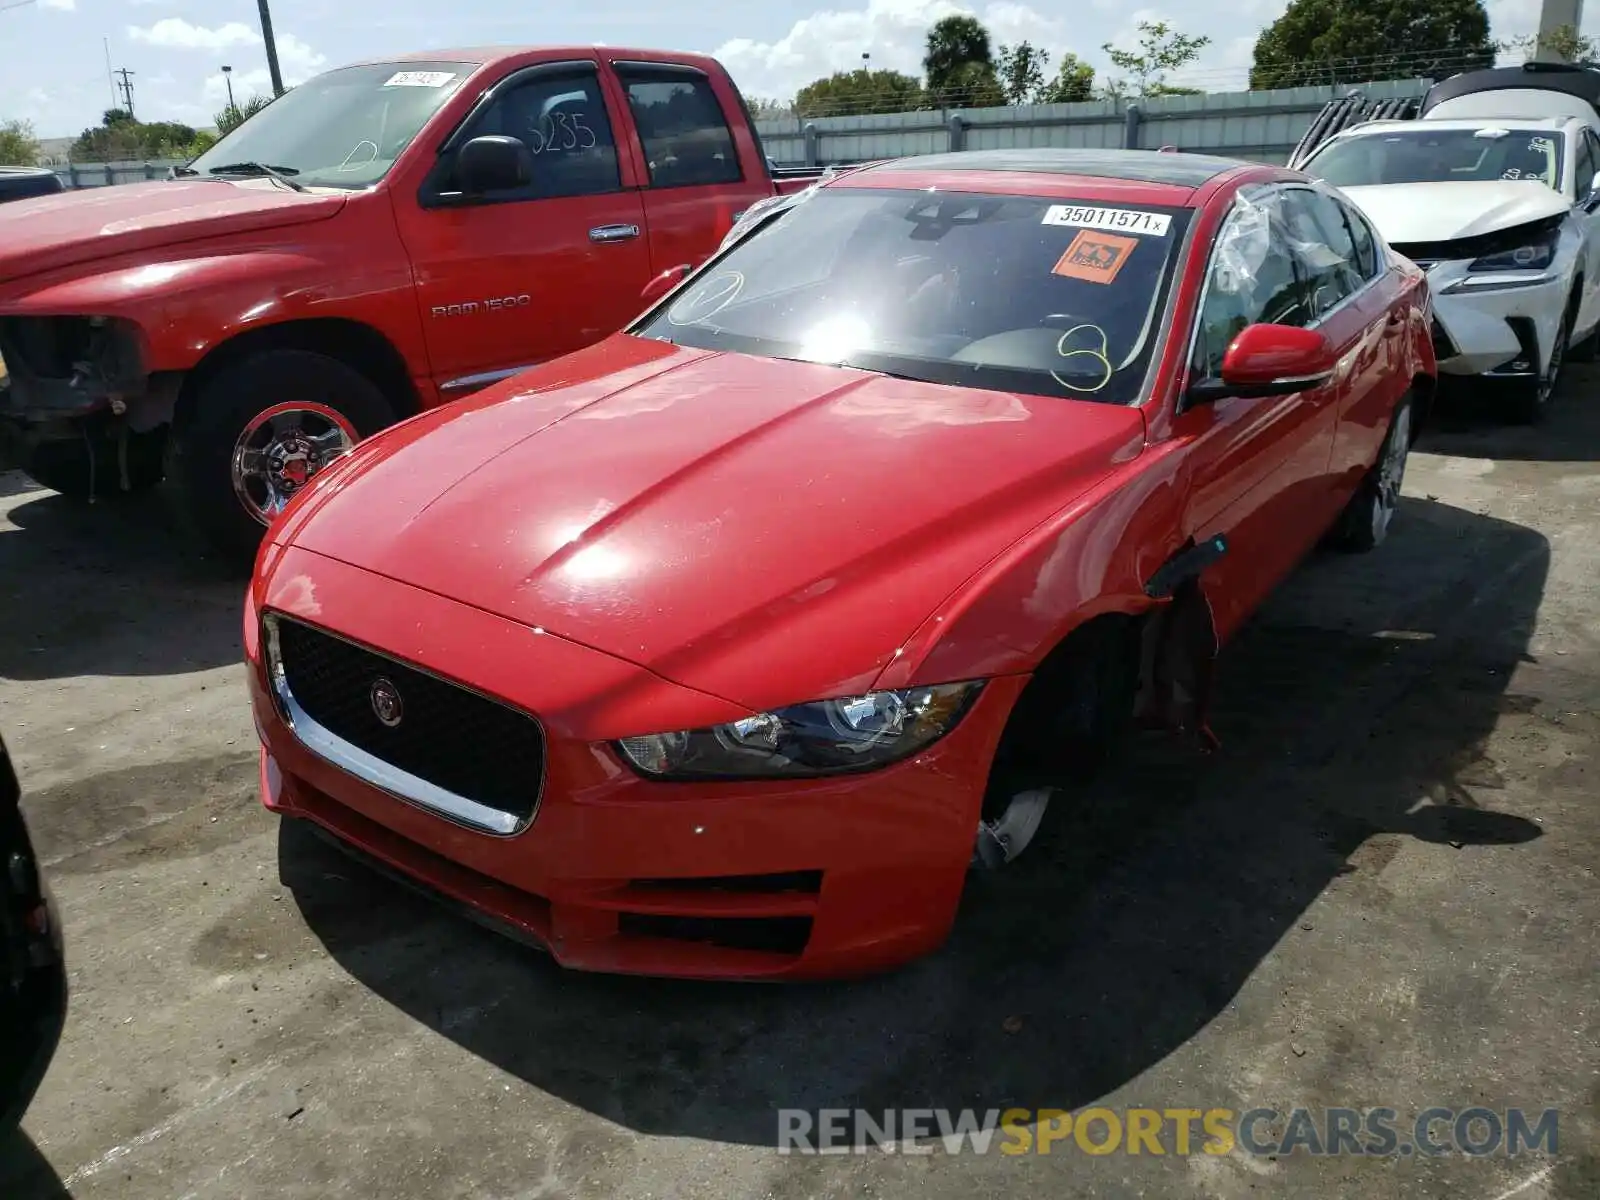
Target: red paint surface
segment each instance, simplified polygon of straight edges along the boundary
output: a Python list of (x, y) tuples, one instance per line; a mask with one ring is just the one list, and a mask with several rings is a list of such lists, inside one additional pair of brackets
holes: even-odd
[[(520, 927), (573, 967), (730, 977), (805, 977), (873, 970), (931, 951), (947, 934), (960, 896), (993, 750), (1031, 670), (1074, 628), (1099, 613), (1149, 611), (1143, 582), (1189, 540), (1225, 532), (1232, 549), (1202, 577), (1225, 639), (1323, 534), (1375, 458), (1391, 413), (1416, 376), (1434, 375), (1423, 279), (1404, 265), (1322, 325), (1338, 365), (1327, 386), (1285, 397), (1223, 400), (1179, 411), (1193, 315), (1218, 219), (1241, 182), (1292, 177), (1273, 168), (1243, 168), (1196, 190), (1030, 176), (960, 174), (958, 187), (1199, 207), (1153, 388), (1141, 406), (1123, 407), (890, 380), (860, 371), (681, 348), (619, 335), (368, 441), (342, 466), (315, 482), (268, 534), (244, 623), (269, 808), (314, 820), (446, 893)], [(506, 840), (465, 831), (378, 792), (310, 757), (282, 725), (263, 690), (257, 622), (264, 606), (322, 625), (539, 714), (550, 746), (543, 806), (529, 830)], [(990, 683), (954, 732), (914, 759), (867, 775), (806, 782), (667, 785), (642, 781), (604, 743), (611, 738), (716, 724), (771, 707), (885, 687), (981, 678)], [(630, 878), (822, 870), (819, 896), (651, 897), (657, 912), (756, 916), (799, 911), (816, 919), (810, 944), (795, 958), (620, 936), (615, 912), (643, 910)], [(894, 175), (894, 186), (955, 186), (955, 178)], [(870, 172), (830, 186), (879, 186)]]
[[(478, 64), (470, 78), (422, 129), (383, 180), (369, 190), (341, 194), (295, 193), (266, 179), (161, 181), (74, 191), (0, 207), (0, 315), (93, 315), (122, 318), (140, 329), (148, 371), (187, 372), (236, 335), (289, 321), (336, 318), (379, 332), (404, 360), (424, 408), (438, 403), (440, 383), (544, 361), (598, 341), (642, 309), (641, 290), (659, 270), (684, 262), (697, 266), (716, 249), (736, 213), (781, 190), (798, 190), (810, 180), (773, 181), (724, 69), (702, 55), (590, 46), (440, 52), (449, 60)], [(424, 210), (416, 198), (440, 145), (486, 87), (529, 64), (576, 59), (597, 61), (619, 153), (623, 190), (606, 195)], [(645, 188), (640, 141), (610, 62), (677, 62), (708, 72), (732, 134), (744, 181), (711, 188)], [(433, 318), (433, 306), (527, 295), (529, 303), (469, 317)], [(610, 223), (638, 224), (644, 233), (636, 241), (591, 243), (589, 228)]]

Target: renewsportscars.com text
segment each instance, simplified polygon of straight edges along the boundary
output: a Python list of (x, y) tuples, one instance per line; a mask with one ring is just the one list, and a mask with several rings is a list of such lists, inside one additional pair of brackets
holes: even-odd
[(1492, 1109), (1481, 1107), (1429, 1107), (1406, 1119), (1393, 1108), (1258, 1108), (1240, 1111), (1222, 1108), (1090, 1108), (1074, 1113), (1058, 1109), (907, 1109), (875, 1111), (844, 1109), (778, 1110), (778, 1149), (781, 1154), (935, 1153), (1024, 1155), (1058, 1153), (1152, 1155), (1226, 1155), (1241, 1152), (1256, 1156), (1440, 1156), (1449, 1154), (1517, 1156), (1531, 1151), (1558, 1154), (1558, 1110)]

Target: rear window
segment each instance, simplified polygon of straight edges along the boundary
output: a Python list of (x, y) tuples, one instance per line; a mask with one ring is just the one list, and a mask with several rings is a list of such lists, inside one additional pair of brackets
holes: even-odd
[(1014, 196), (830, 187), (815, 192), (736, 244), (667, 305), (646, 316), (630, 332), (676, 344), (855, 367), (913, 379), (1120, 404), (1138, 402), (1160, 333), (1160, 313), (1190, 214), (1183, 209)]

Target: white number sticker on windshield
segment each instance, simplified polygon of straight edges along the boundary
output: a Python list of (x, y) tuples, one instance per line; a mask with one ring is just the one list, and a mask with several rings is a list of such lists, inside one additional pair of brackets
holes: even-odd
[(384, 87), (405, 86), (439, 88), (455, 79), (455, 74), (451, 72), (403, 71), (395, 74), (385, 81)]
[(1050, 205), (1041, 222), (1047, 225), (1149, 234), (1160, 237), (1168, 236), (1171, 218), (1166, 214), (1125, 209), (1083, 206)]

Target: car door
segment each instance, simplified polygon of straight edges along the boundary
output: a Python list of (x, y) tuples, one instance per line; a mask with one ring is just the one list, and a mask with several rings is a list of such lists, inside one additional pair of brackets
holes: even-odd
[(716, 250), (739, 214), (772, 192), (769, 178), (748, 179), (724, 104), (709, 74), (689, 65), (619, 61), (611, 63), (628, 104), (636, 135), (644, 186), (643, 199), (654, 268), (658, 273), (684, 263), (697, 267)]
[(1574, 175), (1575, 213), (1586, 236), (1584, 253), (1585, 271), (1584, 292), (1574, 331), (1575, 336), (1593, 328), (1600, 319), (1600, 196), (1595, 189), (1600, 166), (1600, 135), (1586, 125), (1581, 131), (1576, 152)]
[[(1337, 382), (1285, 396), (1228, 398), (1195, 402), (1181, 398), (1173, 434), (1188, 441), (1185, 533), (1197, 543), (1222, 535), (1228, 551), (1207, 570), (1205, 584), (1218, 636), (1225, 641), (1312, 545), (1323, 530), (1315, 525), (1325, 507), (1314, 502), (1315, 490), (1325, 479), (1337, 418)], [(1219, 378), (1226, 348), (1242, 329), (1261, 322), (1311, 328), (1315, 323), (1311, 278), (1288, 223), (1285, 187), (1273, 184), (1242, 195), (1215, 237), (1193, 339), (1186, 385)]]
[(1324, 528), (1335, 520), (1376, 458), (1394, 408), (1410, 384), (1402, 370), (1406, 355), (1407, 309), (1397, 305), (1400, 283), (1379, 260), (1376, 237), (1360, 213), (1330, 188), (1292, 189), (1287, 198), (1292, 213), (1299, 216), (1296, 251), (1308, 258), (1307, 269), (1313, 288), (1314, 325), (1332, 340), (1340, 355), (1332, 385), (1336, 424), (1331, 453), (1323, 474), (1324, 484), (1309, 497), (1315, 518)]
[[(397, 221), (412, 264), (434, 378), (447, 399), (517, 370), (584, 347), (619, 329), (639, 310), (641, 291), (652, 275), (641, 200), (624, 155), (619, 155), (617, 133), (628, 125), (608, 104), (595, 61), (544, 63), (517, 71), (495, 85), (462, 127), (447, 142), (413, 205), (397, 197)], [(474, 197), (463, 196), (455, 178), (455, 154), (467, 140), (490, 134), (521, 139), (532, 155), (532, 177), (525, 186)]]

